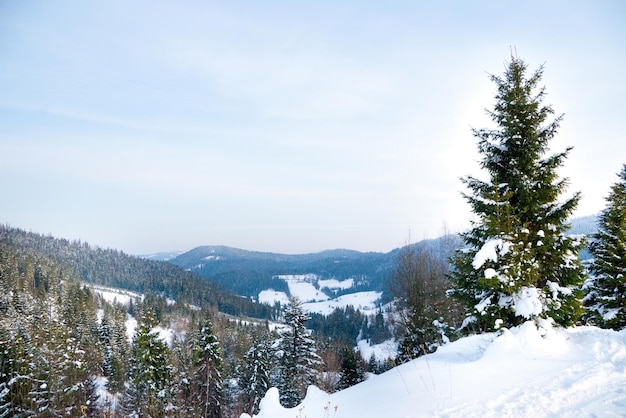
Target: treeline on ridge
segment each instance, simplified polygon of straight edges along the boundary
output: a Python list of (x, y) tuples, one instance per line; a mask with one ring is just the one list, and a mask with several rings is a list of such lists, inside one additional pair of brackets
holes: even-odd
[(79, 279), (88, 283), (124, 289), (140, 293), (152, 293), (172, 299), (182, 304), (186, 303), (198, 306), (214, 306), (221, 312), (237, 316), (247, 316), (263, 319), (270, 319), (272, 315), (272, 307), (255, 303), (249, 299), (238, 296), (219, 284), (209, 281), (179, 267), (166, 262), (148, 260), (128, 255), (118, 250), (95, 247), (83, 242), (56, 238), (26, 231), (5, 225), (0, 225), (0, 242), (4, 245), (18, 247), (23, 251), (45, 255), (71, 271)]

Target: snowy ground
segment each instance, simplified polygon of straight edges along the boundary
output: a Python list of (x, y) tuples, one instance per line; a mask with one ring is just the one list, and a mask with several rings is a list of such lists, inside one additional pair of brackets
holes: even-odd
[(425, 417), (605, 417), (626, 416), (626, 331), (616, 332), (590, 327), (539, 330), (530, 322), (510, 331), (504, 330), (502, 334), (485, 334), (464, 338), (441, 348), (436, 352), (400, 366), (348, 389), (329, 395), (311, 386), (306, 399), (296, 408), (286, 409), (279, 406), (277, 389), (271, 389), (262, 402), (259, 417), (283, 418), (306, 417), (310, 418)]
[(364, 313), (368, 313), (367, 310), (371, 313), (375, 313), (376, 303), (380, 298), (383, 292), (367, 291), (368, 292), (357, 292), (341, 296), (334, 299), (321, 302), (315, 302), (303, 303), (303, 307), (307, 312), (318, 313), (324, 315), (329, 315), (337, 308), (343, 308), (350, 305)]
[[(307, 312), (329, 315), (337, 308), (344, 308), (349, 305), (362, 311), (374, 311), (376, 308), (376, 304), (382, 295), (382, 292), (357, 292), (340, 296), (336, 298), (331, 298), (320, 290), (325, 288), (332, 290), (347, 290), (354, 286), (354, 279), (348, 279), (341, 281), (334, 279), (319, 280), (315, 274), (306, 274), (304, 275), (282, 275), (276, 276), (286, 282), (289, 288), (289, 293), (299, 298), (303, 303), (303, 307)], [(277, 302), (284, 306), (289, 303), (289, 298), (285, 292), (276, 291), (272, 289), (260, 291), (258, 298), (258, 302), (273, 305)]]
[(92, 284), (85, 284), (89, 287), (95, 292), (102, 296), (104, 300), (110, 303), (119, 303), (128, 306), (131, 300), (143, 300), (143, 295), (133, 292), (125, 290), (96, 285)]
[(396, 358), (398, 354), (397, 347), (397, 343), (394, 339), (390, 339), (379, 344), (371, 345), (365, 340), (359, 340), (357, 343), (357, 347), (363, 359), (368, 360), (374, 355), (375, 358), (380, 361), (385, 360), (389, 358)]

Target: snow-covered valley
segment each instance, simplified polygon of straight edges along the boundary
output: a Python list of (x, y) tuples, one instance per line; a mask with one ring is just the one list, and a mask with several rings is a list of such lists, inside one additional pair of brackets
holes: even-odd
[[(286, 282), (291, 295), (296, 297), (303, 302), (303, 307), (309, 312), (327, 315), (337, 308), (344, 308), (349, 305), (366, 313), (374, 313), (383, 292), (371, 291), (366, 291), (350, 293), (335, 297), (331, 297), (322, 290), (326, 289), (331, 291), (340, 290), (346, 291), (354, 286), (354, 279), (339, 280), (331, 279), (321, 280), (314, 274), (305, 274), (303, 275), (280, 275), (276, 277)], [(289, 297), (286, 292), (270, 289), (259, 291), (258, 302), (272, 305), (278, 303), (284, 306), (289, 303)]]

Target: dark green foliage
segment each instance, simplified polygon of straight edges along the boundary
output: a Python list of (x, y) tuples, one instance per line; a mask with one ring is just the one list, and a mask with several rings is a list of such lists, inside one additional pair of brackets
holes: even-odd
[(539, 86), (543, 71), (543, 67), (528, 76), (526, 64), (520, 59), (512, 57), (503, 77), (491, 76), (497, 88), (495, 107), (490, 115), (497, 128), (474, 130), (482, 158), (480, 164), (490, 178), (486, 181), (468, 176), (463, 180), (472, 193), (465, 196), (477, 218), (471, 230), (462, 236), (467, 247), (454, 258), (454, 268), (451, 276), (455, 284), (454, 294), (467, 308), (468, 321), (478, 330), (492, 330), (501, 326), (512, 327), (532, 318), (552, 318), (559, 325), (573, 325), (581, 315), (579, 287), (584, 279), (583, 271), (577, 257), (582, 244), (576, 238), (565, 236), (568, 227), (566, 221), (576, 207), (580, 197), (579, 192), (560, 203), (559, 199), (566, 188), (568, 180), (558, 178), (558, 172), (570, 150), (547, 156), (550, 142), (557, 132), (562, 117), (547, 121), (553, 108), (542, 104), (546, 91)]
[(126, 380), (127, 366), (125, 360), (128, 356), (130, 349), (126, 339), (125, 330), (125, 320), (126, 313), (117, 307), (113, 307), (108, 304), (104, 305), (103, 314), (99, 327), (99, 334), (103, 357), (101, 367), (103, 374), (108, 380), (107, 389), (114, 394), (123, 391), (124, 383)]
[(339, 372), (340, 374), (340, 378), (337, 386), (337, 390), (342, 390), (355, 385), (365, 380), (365, 374), (363, 368), (363, 364), (364, 362), (359, 352), (354, 350), (352, 347), (345, 347), (340, 351), (341, 367)]
[[(364, 253), (346, 250), (334, 250), (311, 254), (291, 255), (248, 251), (220, 246), (207, 246), (196, 248), (173, 259), (171, 263), (190, 270), (199, 275), (224, 286), (242, 295), (253, 297), (257, 297), (260, 291), (270, 288), (288, 293), (288, 287), (284, 280), (275, 277), (284, 274), (306, 274), (313, 273), (322, 278), (331, 278), (339, 280), (355, 278), (355, 287), (348, 292), (367, 290), (385, 290), (384, 284), (391, 266), (391, 258), (390, 254), (374, 253)], [(329, 296), (338, 296), (347, 291), (328, 291)]]
[(95, 310), (86, 302), (90, 296), (66, 270), (50, 259), (0, 242), (0, 287), (5, 290), (0, 295), (0, 305), (2, 312), (0, 319), (0, 416), (80, 416), (82, 408), (87, 408), (94, 401), (92, 379), (95, 369), (94, 364), (99, 363), (99, 350), (93, 345), (97, 338), (96, 330), (89, 325), (95, 324)]
[(197, 415), (196, 400), (193, 391), (192, 381), (193, 369), (193, 359), (192, 344), (189, 342), (192, 335), (189, 335), (184, 338), (176, 338), (173, 343), (172, 355), (174, 366), (174, 376), (172, 392), (174, 393), (176, 409), (179, 417), (194, 417)]
[(301, 302), (295, 297), (290, 297), (290, 303), (285, 312), (285, 321), (288, 327), (281, 336), (278, 347), (279, 363), (279, 375), (277, 385), (280, 392), (280, 400), (282, 405), (286, 407), (295, 407), (304, 397), (307, 387), (315, 381), (317, 369), (322, 363), (316, 349), (315, 342), (304, 324), (309, 318), (303, 309)]
[(122, 407), (125, 416), (142, 416), (161, 417), (166, 416), (166, 411), (173, 395), (170, 393), (172, 377), (172, 369), (169, 350), (167, 346), (152, 329), (157, 324), (154, 313), (149, 309), (144, 309), (132, 344), (128, 375), (128, 386), (125, 393)]
[(593, 321), (600, 326), (617, 330), (626, 329), (626, 164), (619, 174), (619, 181), (612, 186), (611, 191), (607, 199), (607, 206), (600, 215), (598, 233), (594, 236), (590, 247), (593, 258), (590, 268), (593, 276), (588, 287), (587, 303), (589, 307)]
[(210, 318), (205, 318), (200, 324), (198, 332), (195, 337), (196, 341), (193, 350), (194, 371), (192, 378), (199, 416), (210, 418), (221, 418), (223, 406), (223, 392), (222, 367), (223, 357), (218, 339), (213, 332), (213, 326)]
[(262, 335), (256, 339), (244, 357), (244, 361), (239, 370), (239, 385), (241, 389), (241, 393), (244, 411), (251, 415), (258, 413), (260, 400), (264, 397), (267, 391), (271, 386), (271, 373), (273, 366), (274, 351), (271, 346), (268, 335)]
[[(149, 293), (166, 296), (182, 304), (192, 304), (198, 306), (216, 306), (219, 311), (233, 315), (244, 315), (257, 318), (270, 319), (271, 311), (269, 307), (235, 295), (221, 286), (211, 282), (183, 269), (166, 262), (152, 261), (127, 255), (117, 250), (92, 247), (86, 243), (69, 241), (27, 232), (0, 224), (0, 242), (8, 243), (48, 257), (66, 269), (75, 277), (86, 282), (128, 290), (140, 293)], [(47, 278), (50, 273), (44, 269), (39, 269), (33, 264), (26, 264), (30, 270), (25, 274), (32, 279), (32, 284), (39, 293), (44, 292), (53, 284)]]
[(355, 345), (359, 337), (368, 341), (372, 344), (377, 344), (389, 339), (392, 337), (391, 333), (380, 310), (374, 316), (366, 314), (355, 308), (350, 304), (344, 308), (338, 308), (328, 315), (323, 315), (314, 313), (310, 314), (310, 318), (307, 323), (307, 328), (312, 329), (320, 339), (324, 338), (334, 342)]

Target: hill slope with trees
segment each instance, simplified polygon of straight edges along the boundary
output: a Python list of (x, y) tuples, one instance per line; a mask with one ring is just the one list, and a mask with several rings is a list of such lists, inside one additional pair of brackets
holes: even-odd
[(128, 255), (118, 250), (98, 248), (80, 241), (71, 241), (29, 232), (0, 224), (0, 243), (31, 253), (35, 253), (49, 258), (71, 270), (78, 279), (88, 283), (129, 290), (140, 293), (152, 293), (172, 299), (182, 304), (186, 303), (198, 306), (212, 306), (225, 313), (237, 316), (242, 315), (266, 319), (271, 318), (271, 309), (235, 294), (226, 288), (164, 261), (152, 261)]

